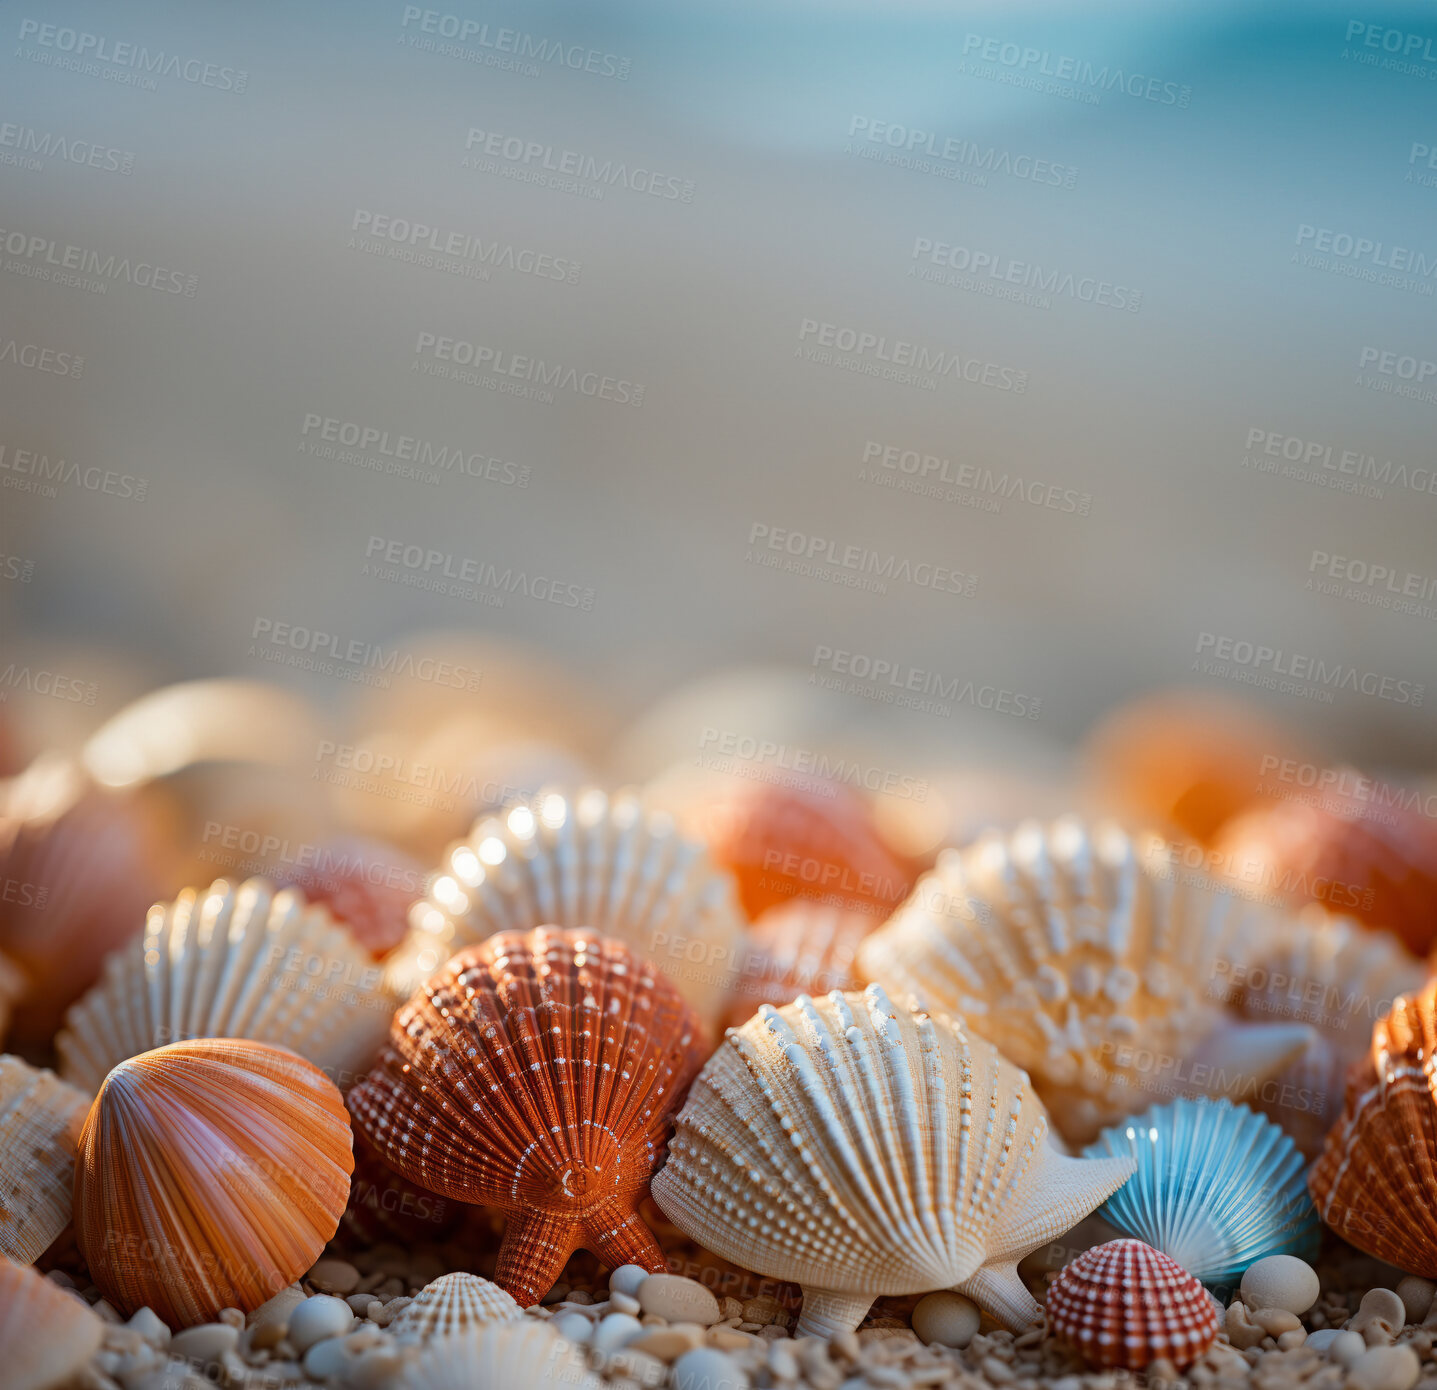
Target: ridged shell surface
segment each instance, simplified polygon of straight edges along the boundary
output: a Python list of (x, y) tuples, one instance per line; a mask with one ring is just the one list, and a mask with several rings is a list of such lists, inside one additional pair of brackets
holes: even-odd
[(1373, 1031), (1370, 1060), (1354, 1065), (1350, 1073), (1344, 1108), (1307, 1180), (1319, 1217), (1347, 1242), (1411, 1274), (1437, 1278), (1437, 1104), (1433, 1070), (1437, 1065), (1437, 979), (1416, 994), (1398, 997), (1389, 1015), (1378, 1022)]
[(1038, 1309), (1015, 1271), (1022, 1256), (1075, 1225), (1118, 1187), (1136, 1167), (1133, 1158), (1075, 1159), (1060, 1155), (1050, 1142), (1048, 1117), (1024, 1073), (952, 1018), (936, 1018), (892, 1003), (879, 987), (799, 1000), (779, 1010), (766, 1005), (742, 1028), (730, 1031), (693, 1086), (652, 1193), (664, 1213), (697, 1243), (746, 1269), (802, 1285), (805, 1301), (797, 1335), (825, 1334), (857, 1326), (875, 1297), (954, 1288), (1015, 1329), (1033, 1321)]
[(70, 1384), (99, 1349), (105, 1326), (77, 1295), (64, 1290), (29, 1267), (0, 1258), (0, 1378), (8, 1390), (52, 1390)]
[(57, 1044), (63, 1077), (93, 1092), (118, 1062), (171, 1042), (203, 1037), (239, 1037), (284, 1047), (303, 1055), (343, 1086), (364, 1073), (384, 1040), (396, 1001), (383, 987), (380, 967), (327, 912), (293, 889), (278, 893), (262, 878), (238, 884), (219, 879), (208, 890), (186, 889), (175, 901), (152, 907), (141, 934), (107, 960), (102, 981), (70, 1010)]
[(1100, 1214), (1116, 1229), (1164, 1253), (1205, 1284), (1231, 1284), (1254, 1262), (1269, 1255), (1287, 1254), (1310, 1259), (1316, 1254), (1321, 1232), (1305, 1184), (1305, 1162), (1290, 1138), (1266, 1117), (1226, 1101), (1179, 1099), (1110, 1129), (1084, 1151), (1090, 1157), (1130, 1155), (1137, 1159), (1137, 1172), (1103, 1207)]
[(547, 1387), (565, 1390), (603, 1390), (605, 1382), (588, 1370), (582, 1350), (542, 1322), (525, 1319), (518, 1322), (500, 1324), (430, 1343), (408, 1371), (403, 1382), (405, 1390), (516, 1390), (521, 1387), (543, 1390)]
[(1116, 826), (1063, 818), (1046, 826), (1029, 821), (1007, 837), (992, 831), (964, 850), (947, 850), (891, 920), (861, 944), (859, 973), (899, 998), (913, 995), (928, 1008), (959, 1016), (1028, 1072), (1066, 1139), (1081, 1144), (1152, 1098), (1173, 1091), (1180, 1065), (1222, 1017), (1212, 994), (1221, 963), (1271, 926), (1262, 912), (1236, 894), (1216, 892), (1168, 863), (1155, 836), (1138, 844)]
[(1201, 1283), (1174, 1260), (1137, 1240), (1123, 1239), (1091, 1248), (1062, 1269), (1048, 1290), (1046, 1304), (1049, 1331), (1073, 1344), (1090, 1364), (1101, 1367), (1140, 1370), (1162, 1357), (1181, 1370), (1192, 1363), (1215, 1342), (1218, 1330), (1217, 1309)]
[(586, 929), (620, 940), (664, 970), (708, 1027), (715, 1029), (743, 951), (743, 926), (730, 877), (716, 868), (699, 842), (680, 835), (669, 816), (646, 809), (635, 795), (588, 790), (574, 795), (553, 791), (476, 824), (467, 840), (452, 845), (425, 901), (413, 909), (411, 937), (393, 957), (389, 973), (396, 992), (407, 993), (456, 951), (504, 930), (526, 930), (545, 925)]
[(591, 1249), (609, 1266), (633, 1262), (660, 1271), (664, 1256), (637, 1213), (679, 1103), (706, 1050), (697, 1018), (662, 972), (618, 941), (591, 931), (541, 928), (529, 933), (502, 933), (456, 955), (396, 1014), (389, 1043), (373, 1070), (348, 1096), (355, 1124), (388, 1164), (422, 1187), (460, 1201), (499, 1207), (509, 1216), (494, 1278), (523, 1308), (538, 1303), (576, 1247)]
[(19, 1264), (34, 1263), (71, 1221), (76, 1148), (89, 1104), (89, 1097), (48, 1071), (33, 1068), (16, 1056), (0, 1056), (0, 1253)]
[(401, 1343), (426, 1342), (433, 1338), (461, 1335), (494, 1323), (511, 1322), (523, 1318), (523, 1313), (513, 1298), (496, 1284), (472, 1274), (459, 1272), (446, 1275), (426, 1285), (390, 1324), (391, 1335)]
[(314, 1066), (284, 1049), (239, 1039), (207, 1039), (171, 1044), (120, 1063), (107, 1077), (87, 1117), (77, 1160), (74, 1209), (77, 1243), (97, 1284), (111, 1304), (128, 1316), (148, 1304), (173, 1330), (211, 1320), (226, 1306), (252, 1311), (311, 1267), (337, 1228), (348, 1192), (352, 1157), (348, 1117), (337, 1088)]

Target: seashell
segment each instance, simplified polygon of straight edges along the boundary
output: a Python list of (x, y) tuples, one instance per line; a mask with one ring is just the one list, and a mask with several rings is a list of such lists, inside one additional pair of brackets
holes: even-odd
[(1437, 1275), (1437, 1103), (1434, 1099), (1434, 1067), (1437, 1063), (1437, 982), (1434, 978), (1417, 994), (1400, 996), (1373, 1029), (1370, 1058), (1352, 1066), (1342, 1113), (1327, 1137), (1325, 1148), (1308, 1175), (1308, 1185), (1320, 1218), (1350, 1244), (1409, 1273), (1431, 1278)]
[(491, 1324), (523, 1319), (523, 1312), (513, 1298), (496, 1284), (472, 1274), (459, 1272), (447, 1274), (429, 1283), (400, 1313), (390, 1325), (391, 1335), (400, 1343), (424, 1342), (434, 1338), (460, 1335)]
[(1180, 687), (1146, 695), (1121, 705), (1087, 737), (1082, 754), (1093, 799), (1101, 811), (1135, 827), (1168, 829), (1201, 845), (1211, 844), (1228, 820), (1256, 803), (1263, 792), (1261, 771), (1280, 760), (1305, 756), (1286, 726), (1264, 716), (1245, 700)]
[(605, 1382), (589, 1371), (582, 1350), (545, 1323), (524, 1318), (517, 1322), (493, 1324), (461, 1335), (435, 1339), (410, 1368), (403, 1382), (404, 1390), (512, 1390), (516, 1387), (561, 1387), (565, 1390), (604, 1390)]
[(343, 1219), (343, 1226), (365, 1244), (372, 1245), (386, 1241), (408, 1246), (442, 1240), (458, 1228), (468, 1208), (409, 1182), (405, 1177), (388, 1166), (358, 1130), (354, 1135), (354, 1164), (349, 1197)]
[(1367, 930), (1351, 919), (1333, 917), (1318, 907), (1310, 907), (1285, 924), (1266, 949), (1230, 975), (1233, 1008), (1245, 1018), (1308, 1025), (1314, 1034), (1308, 1048), (1248, 1102), (1282, 1126), (1308, 1158), (1315, 1158), (1341, 1105), (1346, 1076), (1352, 1064), (1366, 1055), (1375, 1021), (1390, 1011), (1396, 996), (1420, 989), (1428, 973), (1390, 933)]
[(1062, 1269), (1050, 1287), (1045, 1301), (1050, 1332), (1074, 1345), (1091, 1365), (1139, 1371), (1161, 1357), (1183, 1370), (1214, 1344), (1219, 1329), (1216, 1305), (1198, 1280), (1170, 1257), (1136, 1240), (1123, 1239), (1090, 1248)]
[(624, 942), (664, 971), (707, 1025), (716, 1026), (743, 950), (743, 923), (734, 900), (732, 881), (711, 864), (701, 845), (678, 834), (668, 816), (646, 810), (635, 795), (590, 789), (574, 795), (548, 791), (531, 806), (515, 805), (503, 816), (478, 821), (467, 840), (452, 845), (424, 903), (415, 906), (411, 936), (388, 963), (388, 981), (395, 994), (411, 990), (457, 950), (503, 930), (527, 930), (542, 925), (587, 929)]
[(407, 934), (410, 905), (423, 895), (428, 874), (421, 865), (404, 852), (382, 842), (355, 836), (340, 836), (314, 847), (310, 860), (302, 866), (276, 866), (275, 881), (282, 887), (297, 887), (311, 903), (320, 903), (345, 927), (358, 944), (378, 958), (395, 948)]
[(1087, 1157), (1134, 1156), (1138, 1171), (1104, 1206), (1099, 1214), (1121, 1233), (1137, 1238), (1172, 1259), (1205, 1284), (1232, 1284), (1256, 1260), (1281, 1253), (1311, 1259), (1320, 1241), (1320, 1229), (1305, 1186), (1305, 1163), (1291, 1139), (1267, 1118), (1226, 1101), (1179, 1099), (1110, 1129), (1084, 1151)]
[(502, 933), (456, 955), (395, 1016), (389, 1043), (373, 1070), (348, 1096), (355, 1123), (388, 1164), (416, 1184), (459, 1201), (501, 1207), (509, 1218), (494, 1277), (524, 1308), (540, 1301), (576, 1247), (591, 1249), (612, 1268), (630, 1262), (661, 1271), (664, 1257), (636, 1211), (661, 1156), (671, 1117), (703, 1056), (700, 1025), (673, 984), (621, 942), (589, 931), (541, 928), (529, 933)]
[(4, 1382), (8, 1390), (55, 1390), (72, 1382), (100, 1349), (105, 1325), (77, 1294), (69, 1293), (28, 1266), (0, 1259), (0, 1362), (4, 1367)]
[(18, 1003), (30, 989), (29, 979), (22, 968), (2, 951), (0, 951), (0, 1041), (7, 1036), (14, 1011)]
[(964, 850), (947, 850), (892, 919), (860, 945), (859, 973), (900, 997), (912, 995), (929, 1008), (959, 1016), (1029, 1073), (1065, 1138), (1084, 1143), (1150, 1098), (1212, 1083), (1252, 1090), (1309, 1045), (1306, 1028), (1268, 1024), (1235, 1029), (1220, 1010), (1220, 975), (1231, 970), (1238, 944), (1246, 953), (1275, 929), (1268, 915), (1251, 903), (1174, 869), (1166, 845), (1154, 835), (1135, 841), (1110, 822), (1090, 828), (1071, 817), (1044, 826), (1028, 821), (1009, 836), (986, 834)]
[(128, 1315), (147, 1305), (174, 1330), (212, 1319), (226, 1306), (252, 1311), (311, 1268), (337, 1229), (348, 1191), (352, 1160), (349, 1122), (338, 1090), (315, 1066), (283, 1049), (246, 1040), (212, 1038), (170, 1044), (119, 1063), (108, 1075), (86, 1118), (76, 1165), (74, 1211), (77, 1243), (95, 1281), (111, 1304)]
[(780, 1007), (801, 994), (815, 995), (860, 988), (854, 965), (858, 945), (878, 924), (868, 913), (828, 905), (803, 897), (766, 911), (748, 931), (748, 950), (728, 1005), (727, 1020), (735, 1027), (743, 1022), (764, 1002)]
[(11, 998), (22, 975), (28, 986), (14, 1009), (13, 1034), (23, 1042), (48, 1043), (66, 1007), (97, 979), (105, 954), (133, 934), (151, 903), (165, 891), (168, 873), (159, 828), (152, 816), (130, 799), (97, 788), (72, 761), (47, 755), (0, 789), (0, 879), (10, 885), (0, 906), (0, 951), (8, 958), (7, 989)]
[(1403, 803), (1402, 795), (1417, 799), (1420, 793), (1376, 783), (1385, 796), (1380, 802), (1358, 789), (1375, 785), (1372, 780), (1351, 769), (1340, 769), (1337, 786), (1351, 789), (1325, 795), (1319, 804), (1289, 799), (1254, 809), (1228, 823), (1215, 850), (1224, 870), (1244, 891), (1285, 900), (1294, 905), (1315, 901), (1335, 912), (1349, 913), (1367, 926), (1394, 932), (1415, 955), (1426, 955), (1437, 943), (1437, 824)]
[(0, 1055), (0, 1254), (21, 1264), (31, 1264), (61, 1235), (71, 1219), (76, 1148), (90, 1098), (48, 1071), (34, 1069), (16, 1056)]
[(364, 1072), (381, 1046), (396, 1002), (382, 987), (381, 970), (324, 908), (309, 905), (295, 889), (278, 893), (262, 878), (238, 884), (218, 879), (207, 891), (187, 889), (173, 902), (152, 907), (142, 933), (106, 961), (103, 980), (70, 1010), (56, 1044), (64, 1078), (93, 1092), (117, 1063), (166, 1043), (192, 1038), (237, 1037), (284, 1046), (307, 1058), (342, 1086)]
[(1075, 1225), (1124, 1182), (1137, 1166), (1132, 1158), (1076, 1159), (1062, 1155), (1048, 1142), (1049, 1121), (1025, 1074), (959, 1022), (894, 1006), (878, 986), (864, 992), (799, 999), (779, 1010), (766, 1006), (727, 1038), (703, 1069), (680, 1115), (667, 1162), (653, 1181), (653, 1196), (664, 1213), (691, 1239), (744, 1269), (800, 1284), (805, 1300), (796, 1335), (826, 1335), (858, 1326), (875, 1297), (953, 1289), (1015, 1329), (1032, 1321), (1039, 1311), (1016, 1273), (1019, 1258)]

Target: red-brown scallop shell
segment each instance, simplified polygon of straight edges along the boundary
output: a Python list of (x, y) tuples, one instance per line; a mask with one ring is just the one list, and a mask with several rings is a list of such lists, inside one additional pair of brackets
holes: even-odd
[(1343, 1113), (1328, 1135), (1325, 1148), (1309, 1174), (1308, 1185), (1319, 1215), (1343, 1240), (1411, 1274), (1437, 1277), (1437, 1086), (1433, 1086), (1437, 1056), (1437, 979), (1431, 980), (1419, 993), (1397, 997), (1389, 1014), (1375, 1024), (1370, 1057), (1354, 1065), (1349, 1075)]
[(703, 1060), (702, 1028), (695, 1014), (656, 966), (633, 955), (622, 943), (590, 931), (541, 927), (531, 932), (503, 932), (457, 954), (422, 986), (397, 1014), (382, 1058), (347, 1098), (354, 1122), (387, 1163), (411, 1181), (444, 1197), (501, 1208), (509, 1218), (493, 1279), (525, 1308), (539, 1302), (576, 1248), (590, 1249), (610, 1266), (632, 1263), (662, 1271), (665, 1258), (636, 1210), (662, 1157), (674, 1113)]
[(1091, 1248), (1062, 1269), (1050, 1287), (1045, 1301), (1049, 1331), (1071, 1343), (1090, 1364), (1101, 1367), (1140, 1370), (1162, 1357), (1180, 1369), (1192, 1363), (1214, 1343), (1218, 1330), (1217, 1307), (1200, 1282), (1170, 1257), (1137, 1240), (1120, 1239)]

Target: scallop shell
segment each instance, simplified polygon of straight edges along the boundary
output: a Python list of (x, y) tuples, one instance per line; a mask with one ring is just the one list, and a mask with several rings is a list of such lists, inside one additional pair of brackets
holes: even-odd
[(75, 1294), (65, 1291), (30, 1267), (0, 1259), (0, 1361), (7, 1390), (53, 1390), (72, 1382), (100, 1348), (105, 1328), (99, 1317)]
[(701, 845), (678, 834), (668, 816), (646, 810), (635, 795), (588, 790), (574, 795), (545, 792), (532, 807), (518, 804), (501, 817), (479, 820), (467, 840), (452, 845), (425, 903), (415, 906), (412, 937), (393, 957), (388, 976), (397, 994), (409, 991), (457, 950), (503, 930), (527, 930), (542, 925), (588, 929), (622, 941), (662, 968), (707, 1025), (716, 1025), (743, 950), (743, 924), (734, 900), (732, 881), (711, 864)]
[(447, 1197), (502, 1208), (509, 1218), (494, 1277), (524, 1308), (540, 1301), (576, 1247), (591, 1249), (610, 1267), (630, 1262), (661, 1271), (664, 1257), (635, 1210), (660, 1159), (671, 1116), (703, 1058), (700, 1024), (677, 990), (653, 964), (636, 958), (625, 944), (592, 931), (541, 928), (529, 933), (502, 933), (456, 955), (396, 1014), (389, 1043), (374, 1069), (348, 1096), (355, 1124), (389, 1164), (413, 1182)]
[(1050, 1287), (1045, 1301), (1050, 1332), (1072, 1343), (1091, 1365), (1139, 1371), (1161, 1357), (1181, 1369), (1191, 1364), (1215, 1342), (1218, 1330), (1217, 1308), (1199, 1281), (1171, 1258), (1137, 1240), (1122, 1239), (1091, 1248), (1062, 1269)]
[(565, 1390), (604, 1390), (605, 1382), (589, 1371), (582, 1351), (545, 1323), (523, 1318), (520, 1322), (496, 1324), (458, 1336), (441, 1338), (432, 1342), (409, 1370), (403, 1383), (406, 1390), (513, 1390), (520, 1386), (543, 1390), (548, 1387)]
[(1350, 1073), (1343, 1112), (1327, 1137), (1325, 1148), (1309, 1174), (1308, 1186), (1321, 1219), (1347, 1242), (1407, 1272), (1430, 1278), (1437, 1275), (1437, 1087), (1437, 981), (1432, 979), (1418, 994), (1400, 996), (1373, 1031), (1370, 1060), (1355, 1064)]
[[(67, 1006), (97, 979), (105, 954), (134, 934), (150, 904), (165, 891), (168, 870), (157, 827), (149, 813), (129, 799), (97, 788), (73, 762), (46, 756), (0, 789), (0, 880), (9, 885), (0, 909), (0, 948), (28, 985), (16, 1004), (11, 1032), (23, 1042), (48, 1043)], [(16, 980), (14, 968), (7, 972), (12, 997)]]
[(749, 930), (747, 952), (730, 1000), (727, 1018), (735, 1027), (745, 1021), (763, 1002), (780, 1007), (801, 994), (817, 995), (859, 988), (855, 966), (857, 946), (877, 925), (875, 918), (865, 912), (823, 904), (812, 899), (796, 899), (765, 912)]
[(400, 1343), (426, 1342), (432, 1338), (461, 1335), (490, 1324), (523, 1319), (523, 1312), (513, 1298), (496, 1284), (471, 1273), (449, 1273), (429, 1283), (400, 1313), (390, 1325), (391, 1335)]
[(169, 1042), (201, 1037), (240, 1037), (290, 1048), (323, 1069), (337, 1084), (346, 1085), (366, 1069), (383, 1043), (396, 1001), (383, 988), (381, 970), (324, 908), (310, 905), (295, 889), (276, 893), (267, 881), (253, 878), (240, 885), (218, 879), (208, 890), (186, 889), (175, 902), (152, 907), (142, 934), (107, 960), (103, 980), (70, 1011), (57, 1043), (64, 1078), (93, 1092), (118, 1062)]
[(1092, 1160), (1065, 1157), (1049, 1144), (1047, 1115), (1023, 1072), (957, 1022), (894, 1006), (877, 985), (864, 991), (796, 1001), (778, 1010), (766, 1005), (739, 1030), (731, 1030), (694, 1085), (652, 1193), (663, 1212), (692, 1240), (747, 1270), (801, 1284), (805, 1299), (797, 1335), (825, 1335), (858, 1325), (875, 1297), (954, 1288), (1015, 1329), (1032, 1321), (1039, 1311), (1016, 1273), (1017, 1260), (1073, 1226), (1122, 1184), (1137, 1166), (1132, 1158)]
[(1088, 1157), (1134, 1156), (1139, 1166), (1135, 1175), (1105, 1204), (1100, 1213), (1114, 1228), (1164, 1253), (1205, 1284), (1231, 1284), (1256, 1260), (1281, 1253), (1311, 1259), (1316, 1253), (1321, 1234), (1304, 1181), (1306, 1164), (1290, 1138), (1268, 1119), (1227, 1101), (1178, 1099), (1106, 1131), (1084, 1151)]
[(1309, 1025), (1314, 1033), (1310, 1046), (1251, 1101), (1290, 1134), (1307, 1158), (1316, 1157), (1341, 1106), (1347, 1071), (1368, 1052), (1373, 1024), (1390, 1010), (1397, 995), (1420, 989), (1428, 974), (1391, 934), (1364, 929), (1351, 919), (1336, 918), (1315, 907), (1304, 910), (1259, 957), (1235, 969), (1230, 979), (1234, 1006), (1244, 1018)]
[(275, 877), (281, 887), (297, 887), (311, 903), (323, 904), (365, 950), (378, 957), (394, 949), (408, 932), (408, 910), (414, 901), (423, 895), (427, 874), (423, 866), (402, 851), (381, 841), (355, 836), (341, 836), (314, 847), (312, 858), (302, 866), (277, 866)]
[(32, 1068), (16, 1056), (0, 1056), (0, 1254), (25, 1265), (34, 1262), (54, 1241), (71, 1221), (76, 1148), (90, 1098), (48, 1071)]
[(76, 1170), (74, 1208), (77, 1243), (98, 1286), (112, 1305), (128, 1315), (147, 1305), (174, 1329), (212, 1320), (226, 1306), (252, 1311), (312, 1267), (338, 1226), (347, 1198), (352, 1161), (349, 1119), (336, 1087), (316, 1067), (284, 1049), (241, 1039), (204, 1039), (170, 1044), (118, 1064), (105, 1080), (84, 1124)]
[(858, 949), (859, 974), (901, 997), (913, 995), (927, 1007), (958, 1016), (1028, 1071), (1066, 1139), (1080, 1144), (1151, 1099), (1217, 1080), (1239, 1099), (1307, 1046), (1306, 1029), (1251, 1026), (1241, 1038), (1222, 1020), (1220, 979), (1242, 945), (1244, 953), (1274, 929), (1269, 916), (1252, 904), (1174, 869), (1156, 836), (1136, 842), (1112, 823), (1090, 829), (1072, 817), (1045, 826), (1028, 821), (1008, 837), (990, 832), (962, 851), (946, 851), (901, 909)]

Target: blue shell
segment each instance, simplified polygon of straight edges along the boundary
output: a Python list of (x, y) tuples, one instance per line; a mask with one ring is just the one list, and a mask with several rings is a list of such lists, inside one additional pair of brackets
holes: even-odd
[(1133, 1155), (1139, 1160), (1136, 1173), (1101, 1209), (1099, 1214), (1120, 1231), (1165, 1252), (1205, 1284), (1234, 1282), (1254, 1261), (1277, 1253), (1312, 1258), (1320, 1241), (1320, 1227), (1305, 1184), (1305, 1161), (1290, 1137), (1268, 1118), (1226, 1101), (1180, 1099), (1109, 1128), (1085, 1150), (1086, 1156)]

